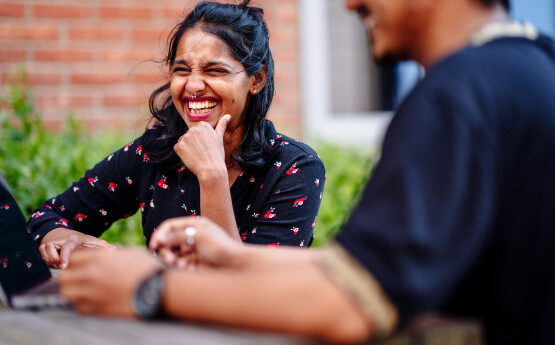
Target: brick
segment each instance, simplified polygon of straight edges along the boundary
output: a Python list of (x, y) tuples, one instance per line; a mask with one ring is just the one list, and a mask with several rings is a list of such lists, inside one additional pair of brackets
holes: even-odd
[(36, 96), (35, 99), (35, 104), (38, 109), (58, 107), (59, 105), (58, 96), (54, 95), (55, 96)]
[(72, 84), (82, 85), (91, 84), (108, 84), (117, 83), (125, 81), (125, 76), (120, 73), (98, 72), (93, 72), (89, 73), (72, 73), (70, 80)]
[(274, 46), (285, 45), (289, 44), (292, 42), (296, 42), (297, 38), (297, 36), (295, 32), (290, 30), (284, 29), (282, 30), (274, 30), (270, 32), (270, 40), (272, 51), (274, 48)]
[(290, 25), (296, 25), (298, 17), (297, 16), (298, 11), (297, 10), (294, 6), (282, 6), (284, 7), (280, 10), (279, 17), (280, 21), (284, 23), (288, 23)]
[(142, 72), (138, 72), (136, 73), (132, 73), (130, 76), (130, 80), (135, 83), (147, 84), (150, 83), (160, 83), (161, 85), (169, 80), (163, 73), (159, 73), (151, 72), (153, 73)]
[(150, 18), (152, 14), (150, 8), (140, 7), (125, 7), (105, 6), (101, 6), (100, 9), (100, 16), (104, 18), (146, 18)]
[(93, 96), (89, 95), (69, 95), (65, 94), (65, 95), (60, 96), (60, 106), (63, 108), (84, 107), (88, 107), (93, 106), (94, 102), (94, 100)]
[(114, 28), (84, 27), (80, 28), (69, 28), (69, 35), (70, 39), (79, 39), (102, 40), (120, 40), (124, 37), (124, 32), (122, 29)]
[(37, 50), (35, 53), (35, 59), (38, 61), (58, 61), (65, 62), (86, 61), (90, 61), (92, 58), (92, 52), (88, 51), (80, 50), (56, 49), (54, 50)]
[(59, 32), (58, 28), (54, 26), (40, 25), (30, 24), (29, 26), (25, 25), (8, 24), (0, 25), (0, 39), (10, 39), (33, 40), (38, 40), (57, 39), (59, 36)]
[(286, 62), (297, 62), (299, 58), (298, 53), (299, 52), (293, 49), (280, 49), (273, 53), (273, 55), (274, 59)]
[(55, 17), (76, 18), (89, 17), (91, 14), (91, 8), (88, 6), (64, 5), (40, 4), (35, 4), (33, 7), (33, 14), (37, 17)]
[(24, 14), (24, 6), (23, 4), (11, 3), (3, 3), (1, 4), (0, 5), (0, 16), (13, 17), (22, 17)]
[(168, 36), (168, 32), (156, 29), (142, 28), (135, 28), (132, 32), (132, 38), (135, 40), (151, 40), (155, 41), (166, 42)]
[[(162, 13), (163, 13), (164, 18), (179, 21), (183, 20), (186, 16), (193, 8), (192, 6), (184, 6), (182, 7), (168, 7), (164, 8)], [(183, 5), (187, 5), (184, 2)]]
[(110, 95), (104, 97), (103, 104), (106, 106), (140, 106), (148, 104), (148, 98), (141, 95)]
[(108, 61), (142, 61), (151, 60), (153, 57), (153, 52), (148, 49), (134, 49), (130, 50), (122, 49), (111, 49), (103, 52), (102, 56), (103, 60)]
[[(288, 73), (284, 72), (276, 72), (274, 76), (275, 83), (281, 85), (285, 85), (289, 84), (294, 83), (296, 82), (298, 78), (297, 74)], [(283, 69), (275, 69), (280, 71)]]
[(25, 60), (27, 56), (27, 52), (24, 50), (11, 50), (7, 49), (5, 50), (0, 50), (0, 62), (19, 62)]
[(61, 74), (49, 73), (29, 72), (27, 78), (27, 83), (34, 86), (39, 85), (47, 85), (60, 84), (61, 80)]

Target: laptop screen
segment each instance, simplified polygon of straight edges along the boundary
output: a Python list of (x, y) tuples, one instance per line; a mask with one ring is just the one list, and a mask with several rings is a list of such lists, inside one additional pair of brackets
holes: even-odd
[(0, 282), (4, 297), (0, 291), (0, 297), (9, 298), (14, 294), (20, 293), (29, 288), (43, 281), (48, 280), (51, 276), (50, 272), (46, 264), (42, 259), (36, 243), (26, 229), (26, 223), (22, 213), (0, 173)]

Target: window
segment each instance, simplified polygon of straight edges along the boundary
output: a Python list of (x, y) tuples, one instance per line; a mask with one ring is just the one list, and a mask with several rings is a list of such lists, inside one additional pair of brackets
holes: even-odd
[(395, 106), (419, 78), (420, 70), (415, 63), (403, 63), (397, 66), (387, 67), (377, 66), (371, 59), (365, 30), (357, 15), (344, 9), (344, 0), (300, 0), (300, 14), (303, 96), (303, 116), (305, 120), (305, 131), (310, 138), (319, 138), (353, 144), (368, 144), (379, 145), (392, 115), (392, 110)]

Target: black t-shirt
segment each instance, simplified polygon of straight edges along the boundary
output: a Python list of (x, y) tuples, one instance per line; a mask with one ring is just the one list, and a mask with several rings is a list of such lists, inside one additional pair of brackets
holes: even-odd
[(439, 311), (447, 314), (480, 319), (484, 322), (488, 344), (554, 344), (555, 334), (551, 329), (555, 321), (555, 277), (552, 266), (555, 260), (555, 50), (553, 41), (543, 35), (534, 41), (523, 38), (501, 38), (477, 47), (468, 47), (436, 64), (400, 107), (387, 132), (381, 158), (359, 204), (337, 240), (376, 277), (399, 311), (403, 322), (425, 311)]
[[(167, 218), (200, 215), (200, 194), (198, 178), (184, 167), (172, 172), (162, 171), (149, 162), (149, 154), (143, 150), (143, 143), (148, 137), (160, 135), (160, 128), (154, 127), (132, 142), (104, 159), (60, 195), (48, 200), (32, 214), (27, 227), (37, 241), (53, 228), (64, 227), (99, 237), (115, 220), (128, 217), (139, 209), (142, 213), (143, 232), (148, 242), (155, 228)], [(282, 245), (309, 246), (311, 240), (325, 182), (325, 172), (323, 164), (318, 155), (307, 145), (277, 133), (272, 123), (268, 120), (265, 125), (265, 134), (272, 151), (271, 159), (264, 167), (242, 171), (230, 189), (235, 217), (242, 240), (246, 242), (275, 246)]]

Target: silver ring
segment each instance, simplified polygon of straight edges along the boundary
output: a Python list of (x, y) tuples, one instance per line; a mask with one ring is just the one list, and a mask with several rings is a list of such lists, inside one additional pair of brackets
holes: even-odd
[(186, 237), (187, 235), (186, 241), (189, 246), (194, 246), (195, 242), (195, 238), (197, 231), (195, 227), (186, 227), (184, 230)]

